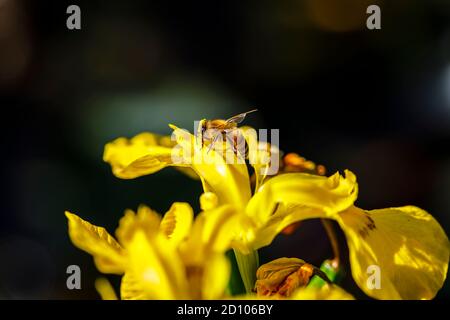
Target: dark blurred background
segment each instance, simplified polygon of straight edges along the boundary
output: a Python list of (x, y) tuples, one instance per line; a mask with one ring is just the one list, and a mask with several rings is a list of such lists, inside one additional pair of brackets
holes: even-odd
[[(168, 122), (191, 130), (194, 119), (227, 117), (257, 107), (259, 112), (249, 117), (246, 123), (261, 128), (280, 128), (282, 150), (298, 153), (327, 167), (329, 173), (348, 168), (356, 172), (360, 186), (359, 206), (368, 209), (414, 204), (427, 210), (437, 218), (447, 232), (450, 228), (450, 2), (445, 0), (411, 0), (381, 1), (372, 0), (204, 1), (43, 1), (0, 0), (0, 82), (1, 134), (0, 299), (59, 299), (98, 298), (92, 283), (98, 275), (90, 256), (75, 248), (68, 239), (65, 209), (113, 232), (124, 210), (145, 203), (160, 212), (165, 212), (173, 201), (188, 201), (198, 209), (197, 199), (201, 191), (200, 184), (170, 169), (134, 180), (121, 180), (114, 177), (102, 159), (103, 144), (119, 136), (131, 136), (142, 131), (169, 134)], [(306, 222), (293, 236), (279, 236), (271, 247), (261, 250), (262, 262), (286, 255), (300, 257), (316, 264), (330, 256), (330, 249), (319, 222)], [(72, 264), (80, 265), (82, 272), (82, 290), (69, 291), (66, 287), (66, 267)], [(366, 7), (377, 3), (382, 9), (382, 30), (366, 29)], [(66, 9), (71, 3), (81, 6), (82, 30), (68, 30)], [(437, 297), (450, 298), (449, 281)], [(348, 278), (349, 290), (361, 296)], [(118, 278), (109, 277), (117, 287)]]

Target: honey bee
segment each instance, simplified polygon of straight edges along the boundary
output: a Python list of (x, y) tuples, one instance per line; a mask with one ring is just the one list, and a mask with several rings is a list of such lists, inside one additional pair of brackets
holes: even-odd
[(233, 151), (236, 153), (238, 152), (237, 148), (238, 144), (239, 133), (237, 129), (239, 123), (243, 122), (247, 114), (252, 113), (257, 111), (257, 108), (237, 115), (225, 120), (221, 119), (207, 120), (202, 123), (201, 131), (202, 143), (202, 148), (205, 140), (210, 142), (208, 149), (208, 153), (212, 149), (214, 145), (220, 137), (224, 138), (226, 139), (221, 141), (226, 141), (228, 140), (233, 147)]

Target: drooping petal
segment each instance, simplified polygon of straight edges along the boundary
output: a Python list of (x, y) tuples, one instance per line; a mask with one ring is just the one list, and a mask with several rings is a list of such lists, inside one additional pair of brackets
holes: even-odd
[(252, 217), (261, 225), (265, 225), (276, 210), (278, 204), (292, 205), (298, 205), (323, 210), (327, 216), (333, 217), (338, 212), (350, 207), (357, 198), (357, 185), (355, 176), (351, 171), (345, 170), (345, 177), (337, 173), (329, 177), (300, 173), (292, 173), (284, 174), (274, 177), (265, 183), (252, 198), (249, 203), (246, 211), (248, 215)]
[(194, 216), (193, 209), (189, 204), (185, 203), (178, 202), (173, 204), (169, 210), (164, 216), (161, 222), (160, 228), (163, 233), (176, 245), (186, 238), (190, 232)]
[(123, 274), (125, 267), (125, 254), (123, 249), (117, 241), (102, 227), (95, 226), (80, 218), (76, 215), (66, 211), (65, 214), (69, 222), (69, 235), (74, 245), (92, 255), (97, 267), (101, 272), (106, 273)]
[(149, 133), (141, 133), (129, 139), (123, 137), (119, 138), (105, 145), (103, 160), (111, 165), (114, 176), (124, 179), (131, 179), (156, 172), (172, 164), (172, 146), (167, 141), (167, 137), (163, 137)]
[[(430, 214), (419, 208), (412, 206), (367, 211), (354, 207), (348, 209), (341, 213), (338, 221), (346, 235), (349, 248), (352, 273), (353, 277), (361, 289), (368, 295), (378, 299), (430, 299), (434, 297), (445, 281), (449, 259), (449, 242), (445, 233), (439, 224)], [(377, 285), (376, 279), (378, 275), (380, 280)]]
[(146, 299), (186, 299), (189, 295), (184, 265), (180, 258), (176, 249), (170, 241), (161, 233), (157, 233), (149, 237), (142, 230), (138, 230), (134, 235), (126, 247), (129, 256), (127, 272), (131, 274), (133, 281), (137, 282), (144, 293)]
[(180, 157), (178, 159), (174, 158), (177, 165), (190, 165), (202, 180), (205, 192), (212, 191), (218, 196), (220, 204), (232, 204), (238, 206), (244, 207), (247, 203), (251, 196), (250, 181), (247, 167), (245, 163), (240, 163), (236, 154), (229, 157), (223, 155), (217, 152), (213, 149), (199, 145), (198, 139), (187, 131), (180, 129), (173, 125), (169, 126), (174, 130), (173, 134), (178, 144)]

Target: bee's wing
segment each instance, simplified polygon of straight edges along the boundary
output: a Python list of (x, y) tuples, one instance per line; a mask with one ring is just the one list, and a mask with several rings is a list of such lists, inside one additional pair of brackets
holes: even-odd
[(236, 115), (226, 120), (227, 125), (228, 124), (232, 123), (237, 124), (241, 123), (245, 118), (247, 114), (257, 111), (257, 109), (256, 109)]

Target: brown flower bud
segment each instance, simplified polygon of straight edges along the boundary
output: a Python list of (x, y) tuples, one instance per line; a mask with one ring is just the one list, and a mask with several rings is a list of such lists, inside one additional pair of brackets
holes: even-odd
[(272, 296), (277, 295), (281, 297), (289, 297), (297, 288), (306, 286), (313, 275), (323, 276), (320, 271), (315, 267), (298, 258), (279, 258), (261, 266), (257, 271), (257, 280), (255, 286), (256, 291), (258, 296)]

